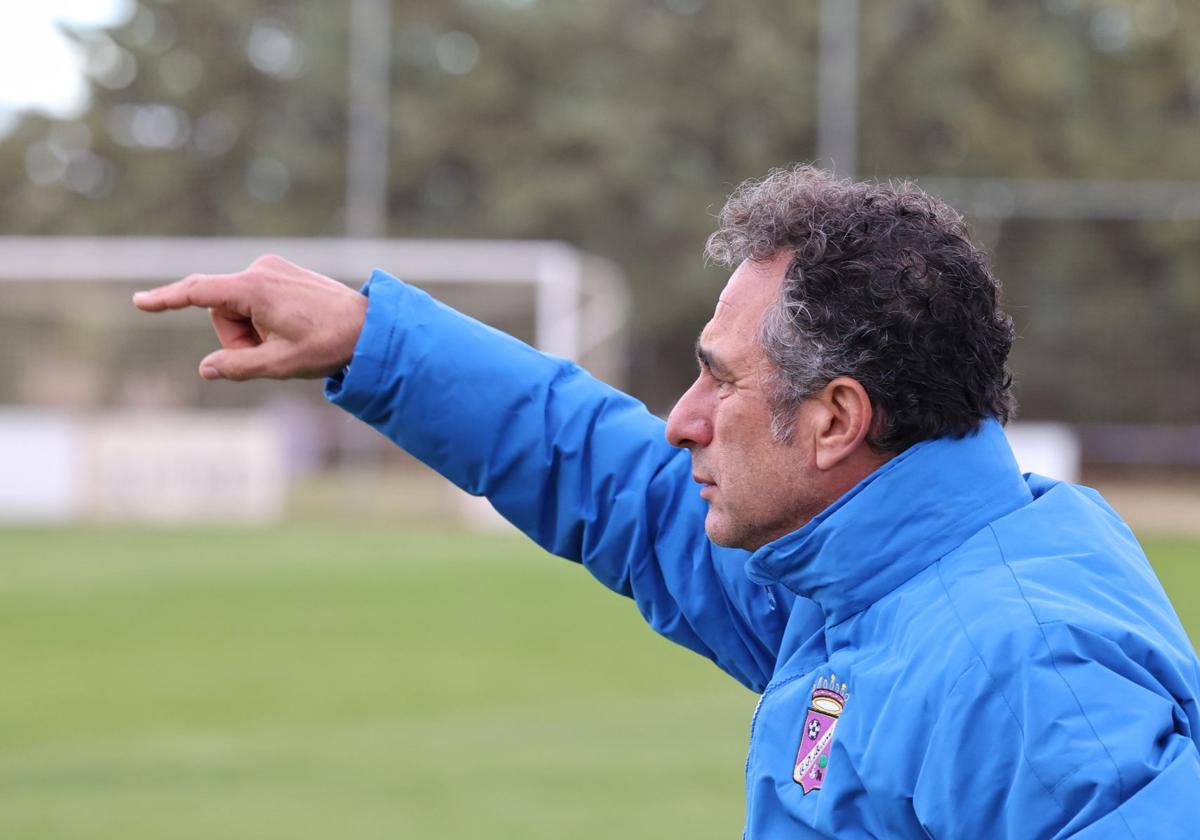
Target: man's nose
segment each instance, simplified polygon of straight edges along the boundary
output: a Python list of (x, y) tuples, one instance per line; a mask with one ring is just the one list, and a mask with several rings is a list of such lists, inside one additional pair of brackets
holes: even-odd
[(706, 401), (702, 380), (698, 379), (681, 397), (672, 410), (667, 420), (666, 435), (668, 442), (675, 446), (683, 448), (703, 447), (708, 446), (712, 439), (711, 413)]

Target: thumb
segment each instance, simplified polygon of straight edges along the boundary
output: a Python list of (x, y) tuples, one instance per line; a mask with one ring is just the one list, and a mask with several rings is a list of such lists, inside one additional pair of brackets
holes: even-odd
[(249, 379), (271, 377), (276, 367), (278, 351), (268, 342), (254, 347), (218, 350), (205, 357), (199, 364), (199, 371), (202, 378), (210, 381), (220, 379), (235, 381), (241, 381)]

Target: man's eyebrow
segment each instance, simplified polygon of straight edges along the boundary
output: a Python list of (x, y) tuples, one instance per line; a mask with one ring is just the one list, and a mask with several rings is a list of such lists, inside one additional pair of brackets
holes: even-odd
[(714, 373), (723, 376), (730, 376), (731, 372), (719, 359), (715, 357), (709, 349), (703, 346), (700, 338), (697, 338), (695, 345), (695, 354), (700, 365)]

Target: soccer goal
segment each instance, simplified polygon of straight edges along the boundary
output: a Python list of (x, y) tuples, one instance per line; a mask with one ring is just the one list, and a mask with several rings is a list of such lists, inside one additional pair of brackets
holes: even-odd
[(0, 474), (0, 521), (95, 519), (105, 521), (272, 520), (288, 510), (296, 487), (315, 474), (341, 476), (325, 495), (349, 506), (426, 498), (425, 492), (379, 492), (392, 475), (421, 475), (402, 456), (361, 424), (348, 423), (321, 403), (320, 390), (279, 383), (203, 383), (194, 373), (195, 363), (215, 346), (206, 318), (196, 311), (146, 316), (130, 306), (130, 293), (192, 274), (236, 272), (270, 252), (357, 287), (378, 267), (425, 289), (456, 308), (522, 338), (542, 350), (579, 361), (600, 378), (621, 386), (626, 364), (625, 333), (630, 304), (624, 280), (612, 264), (561, 243), (536, 241), (313, 239), (290, 238), (0, 237), (0, 455), (10, 467)]

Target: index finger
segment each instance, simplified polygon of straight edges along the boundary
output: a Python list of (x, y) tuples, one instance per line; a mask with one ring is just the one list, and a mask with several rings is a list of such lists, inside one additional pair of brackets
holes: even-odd
[(242, 314), (248, 310), (248, 303), (243, 299), (245, 295), (245, 285), (236, 281), (239, 275), (233, 274), (216, 275), (194, 274), (179, 281), (147, 291), (141, 291), (133, 294), (133, 304), (142, 311), (155, 312), (192, 307), (222, 307)]

